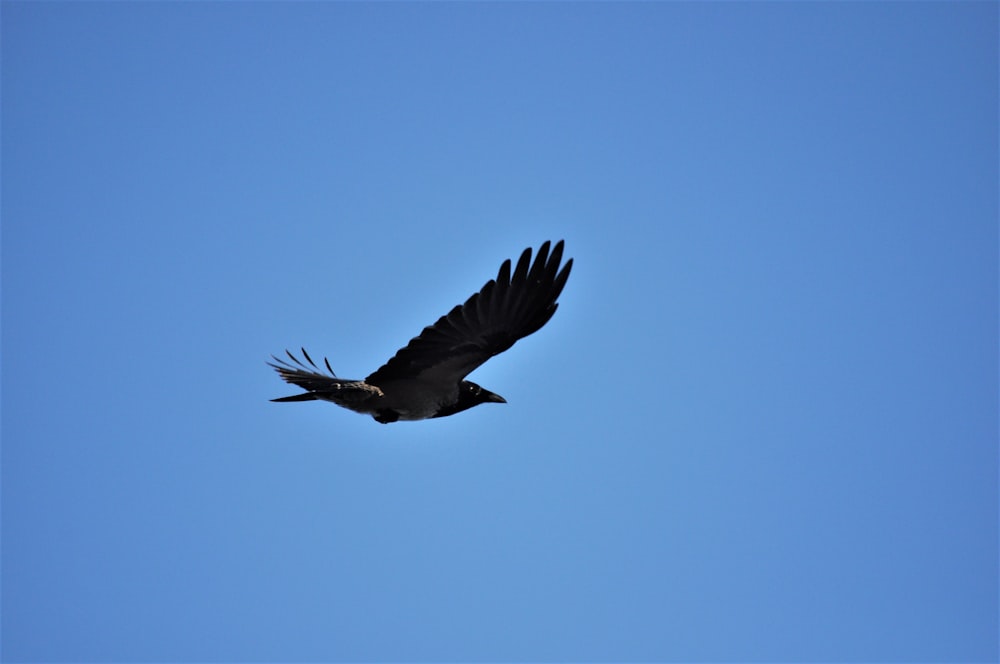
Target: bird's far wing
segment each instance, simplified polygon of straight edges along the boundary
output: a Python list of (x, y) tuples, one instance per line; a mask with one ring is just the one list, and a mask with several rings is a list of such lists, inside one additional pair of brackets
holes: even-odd
[(379, 385), (386, 381), (415, 378), (446, 382), (457, 382), (490, 358), (510, 348), (516, 341), (537, 331), (552, 317), (558, 306), (556, 301), (567, 280), (573, 262), (570, 258), (560, 270), (564, 241), (557, 242), (550, 252), (550, 244), (547, 240), (539, 249), (533, 262), (531, 248), (525, 248), (512, 272), (509, 258), (502, 265), (496, 279), (488, 281), (482, 289), (423, 331), (395, 354), (388, 362), (365, 379), (368, 384)]
[(300, 351), (308, 362), (309, 366), (302, 362), (290, 352), (285, 350), (292, 363), (272, 355), (273, 362), (266, 363), (278, 372), (282, 379), (310, 392), (321, 392), (332, 389), (338, 389), (346, 383), (358, 382), (338, 378), (333, 371), (328, 360), (324, 357), (324, 363), (329, 374), (324, 374), (311, 359), (303, 347)]
[(324, 363), (329, 374), (325, 374), (312, 360), (303, 347), (301, 352), (307, 362), (308, 366), (286, 349), (286, 353), (291, 362), (272, 356), (275, 362), (268, 362), (285, 381), (308, 391), (304, 393), (275, 399), (274, 402), (290, 402), (316, 400), (329, 401), (358, 412), (370, 413), (368, 406), (372, 399), (382, 397), (383, 393), (378, 387), (367, 385), (362, 381), (337, 378), (326, 357)]

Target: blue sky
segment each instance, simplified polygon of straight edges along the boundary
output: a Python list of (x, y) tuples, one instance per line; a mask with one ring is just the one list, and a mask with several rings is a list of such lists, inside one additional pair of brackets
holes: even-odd
[[(2, 3), (2, 658), (7, 661), (655, 660), (660, 661), (995, 661), (998, 656), (998, 5), (994, 3)], [(271, 353), (304, 346), (344, 376), (362, 378), (526, 247), (562, 238), (576, 263), (553, 321), (471, 376), (509, 401), (426, 422), (384, 425), (327, 404), (271, 404), (268, 399), (292, 393), (264, 363)]]

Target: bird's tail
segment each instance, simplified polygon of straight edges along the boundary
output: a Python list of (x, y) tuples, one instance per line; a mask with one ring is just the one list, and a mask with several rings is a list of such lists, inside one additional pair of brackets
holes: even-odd
[(317, 400), (317, 397), (312, 393), (304, 393), (302, 394), (294, 395), (286, 397), (272, 399), (269, 401), (276, 402), (293, 402), (304, 401)]

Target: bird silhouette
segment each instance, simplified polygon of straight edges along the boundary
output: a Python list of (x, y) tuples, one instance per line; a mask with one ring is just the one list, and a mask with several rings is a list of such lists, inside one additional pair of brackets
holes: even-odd
[(476, 293), (423, 330), (387, 362), (362, 381), (338, 378), (324, 357), (325, 372), (315, 364), (305, 349), (301, 349), (305, 363), (286, 349), (287, 360), (273, 356), (269, 363), (285, 381), (304, 389), (304, 393), (271, 400), (277, 402), (323, 400), (371, 417), (381, 423), (434, 418), (452, 415), (483, 403), (506, 403), (504, 398), (464, 378), (491, 358), (507, 350), (517, 341), (539, 330), (553, 315), (558, 307), (556, 301), (567, 281), (573, 262), (570, 258), (562, 267), (563, 241), (557, 242), (552, 248), (547, 240), (539, 248), (532, 263), (532, 248), (525, 249), (513, 269), (511, 260), (504, 261), (496, 278), (489, 281)]

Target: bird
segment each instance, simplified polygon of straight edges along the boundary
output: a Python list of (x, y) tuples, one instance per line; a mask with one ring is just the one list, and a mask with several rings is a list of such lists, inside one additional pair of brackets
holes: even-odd
[(567, 281), (573, 262), (572, 257), (561, 266), (565, 242), (560, 240), (552, 248), (548, 240), (540, 246), (532, 262), (532, 247), (523, 250), (514, 268), (510, 259), (503, 262), (495, 279), (489, 280), (480, 290), (423, 330), (384, 364), (363, 380), (338, 378), (324, 356), (325, 372), (315, 364), (305, 349), (300, 349), (305, 362), (286, 349), (287, 360), (271, 355), (273, 362), (267, 362), (286, 382), (304, 389), (304, 393), (270, 400), (274, 402), (327, 401), (359, 413), (370, 415), (379, 423), (422, 420), (453, 415), (484, 403), (507, 403), (503, 397), (465, 379), (467, 375), (493, 357), (509, 349), (519, 340), (536, 332), (551, 319), (558, 307), (557, 300)]

